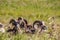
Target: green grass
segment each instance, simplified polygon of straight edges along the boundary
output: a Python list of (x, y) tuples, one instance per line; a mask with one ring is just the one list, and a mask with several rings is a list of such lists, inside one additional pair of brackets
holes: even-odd
[[(49, 23), (48, 18), (52, 16), (56, 16), (57, 18), (56, 17), (57, 21), (56, 19), (56, 24), (60, 23), (59, 19), (60, 21), (60, 0), (0, 0), (0, 22), (4, 23), (2, 24), (7, 24), (11, 18), (17, 19), (17, 17), (22, 17), (28, 20), (29, 23), (32, 23), (36, 20), (41, 20), (45, 21), (48, 27), (50, 27), (50, 25), (48, 25), (48, 21)], [(26, 34), (20, 34), (22, 35), (19, 34), (15, 36), (12, 37), (11, 40), (31, 40), (29, 39), (34, 40), (59, 40), (60, 34), (59, 33), (59, 29), (56, 31), (58, 32), (55, 36), (49, 37), (50, 36), (46, 33), (41, 34), (43, 35), (36, 35), (38, 34), (32, 35), (30, 35), (30, 36)], [(7, 36), (9, 35), (4, 34), (0, 34), (0, 40), (8, 40), (11, 39)], [(49, 30), (48, 31), (52, 33), (55, 31), (51, 31), (53, 30), (49, 28)], [(58, 36), (58, 34), (59, 34), (59, 35)]]

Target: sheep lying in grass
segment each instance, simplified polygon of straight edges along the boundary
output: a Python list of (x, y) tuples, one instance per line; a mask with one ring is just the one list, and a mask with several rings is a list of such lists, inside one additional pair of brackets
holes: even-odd
[(33, 26), (35, 29), (36, 30), (40, 32), (43, 32), (41, 31), (46, 30), (46, 26), (45, 26), (44, 22), (37, 20), (35, 22), (34, 20)]
[(9, 23), (10, 25), (11, 23), (13, 28), (10, 28), (6, 31), (8, 32), (12, 32), (13, 34), (17, 34), (18, 33), (18, 29), (19, 29), (17, 25), (19, 24), (13, 19), (11, 19)]
[(27, 20), (21, 17), (19, 17), (17, 23), (18, 21), (18, 23), (20, 26), (20, 28), (24, 28), (25, 33), (32, 33), (32, 35), (35, 31), (33, 27), (31, 26), (33, 25), (28, 25), (28, 24)]

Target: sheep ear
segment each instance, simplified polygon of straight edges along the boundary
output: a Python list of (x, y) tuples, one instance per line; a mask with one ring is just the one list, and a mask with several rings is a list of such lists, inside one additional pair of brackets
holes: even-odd
[(22, 17), (18, 17), (17, 21), (18, 20), (22, 20)]
[(12, 18), (9, 22), (9, 25), (12, 21)]
[(42, 21), (43, 25), (45, 25), (45, 23), (46, 22)]
[(28, 23), (26, 19), (25, 18), (24, 20), (27, 25)]

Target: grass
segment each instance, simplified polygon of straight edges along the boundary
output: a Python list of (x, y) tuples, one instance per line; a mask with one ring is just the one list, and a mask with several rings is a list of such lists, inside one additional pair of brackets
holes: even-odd
[[(58, 40), (60, 39), (60, 37), (59, 39), (60, 35), (59, 32), (60, 34), (59, 28), (55, 28), (58, 30), (54, 30), (58, 32), (59, 33), (54, 33), (55, 34), (57, 35), (53, 35), (53, 32), (55, 32), (49, 27), (52, 26), (47, 23), (49, 22), (48, 19), (49, 17), (54, 16), (56, 17), (56, 21), (55, 19), (56, 23), (55, 21), (56, 24), (60, 24), (60, 20), (59, 22), (60, 18), (60, 0), (0, 0), (0, 22), (4, 23), (2, 24), (7, 24), (11, 18), (17, 19), (17, 17), (22, 17), (28, 20), (29, 23), (32, 23), (36, 20), (41, 20), (45, 21), (47, 26), (48, 26), (48, 31), (52, 33), (51, 34), (54, 36), (50, 37), (50, 35), (46, 33), (42, 33), (41, 35), (34, 34), (34, 35), (20, 34), (16, 35), (17, 36), (12, 36), (12, 38), (11, 37), (7, 37), (9, 36), (5, 34), (0, 34), (0, 40)], [(11, 38), (11, 39), (10, 39), (10, 38)]]

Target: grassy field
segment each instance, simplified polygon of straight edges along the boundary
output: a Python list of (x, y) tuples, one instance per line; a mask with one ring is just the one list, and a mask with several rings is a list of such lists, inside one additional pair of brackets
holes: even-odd
[(52, 28), (51, 30), (51, 25), (48, 24), (49, 22), (48, 18), (53, 16), (56, 17), (55, 20), (55, 24), (60, 24), (60, 0), (0, 0), (0, 22), (4, 23), (2, 24), (7, 24), (11, 18), (17, 19), (18, 17), (22, 17), (28, 20), (29, 23), (32, 23), (36, 20), (41, 20), (45, 21), (47, 26), (48, 26), (48, 32), (52, 34), (52, 36), (49, 34), (45, 33), (39, 34), (41, 35), (36, 34), (32, 35), (33, 34), (18, 34), (15, 36), (9, 37), (8, 34), (5, 33), (5, 34), (0, 33), (0, 40), (60, 40), (60, 28), (59, 30), (60, 26), (55, 26), (55, 32)]

